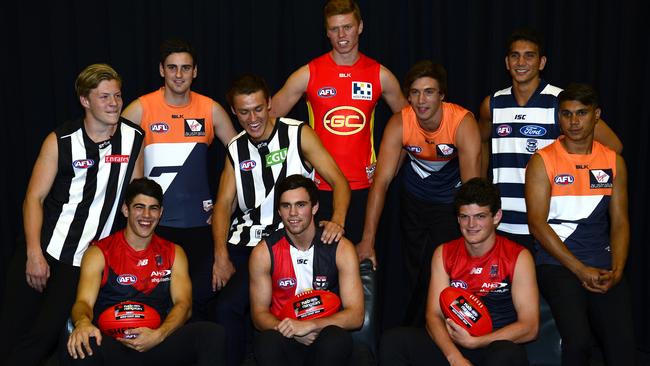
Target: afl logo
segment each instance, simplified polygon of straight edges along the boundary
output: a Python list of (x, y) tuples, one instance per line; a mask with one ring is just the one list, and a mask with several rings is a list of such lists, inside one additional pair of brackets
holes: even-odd
[(568, 185), (573, 184), (575, 180), (574, 176), (567, 174), (562, 174), (554, 177), (554, 180), (555, 184), (560, 185)]
[(169, 131), (169, 127), (166, 123), (162, 122), (158, 122), (151, 125), (150, 128), (151, 131), (157, 133), (165, 133)]
[(512, 128), (510, 125), (502, 124), (497, 127), (497, 132), (498, 136), (504, 137), (510, 135), (512, 132)]
[(532, 137), (536, 137), (543, 136), (547, 133), (546, 129), (540, 126), (532, 125), (527, 125), (520, 128), (520, 133), (525, 136)]
[(295, 287), (296, 283), (296, 280), (293, 278), (283, 278), (279, 280), (278, 281), (278, 286), (283, 289), (287, 289)]
[(406, 145), (405, 148), (406, 150), (412, 153), (420, 153), (422, 150), (422, 148), (418, 146)]
[(460, 280), (453, 280), (452, 282), (451, 280), (450, 286), (456, 288), (467, 289), (468, 286), (467, 285), (464, 281)]
[(256, 167), (256, 162), (253, 160), (247, 160), (240, 163), (240, 170), (245, 171), (250, 171)]
[(352, 135), (361, 131), (364, 127), (366, 123), (366, 118), (362, 111), (357, 108), (349, 106), (341, 106), (332, 109), (325, 114), (323, 121), (324, 127), (330, 132), (337, 135)]
[(117, 277), (117, 283), (121, 285), (131, 285), (136, 283), (138, 278), (134, 275), (130, 274), (124, 274)]
[(334, 97), (337, 93), (336, 89), (333, 87), (326, 86), (321, 88), (317, 91), (317, 95), (322, 98), (329, 98)]
[(94, 165), (94, 161), (91, 159), (81, 159), (77, 160), (74, 160), (72, 164), (74, 168), (81, 169), (87, 169), (93, 166)]

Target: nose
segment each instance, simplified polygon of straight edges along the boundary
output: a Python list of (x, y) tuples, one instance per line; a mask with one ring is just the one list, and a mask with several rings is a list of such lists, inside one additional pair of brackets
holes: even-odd
[(338, 35), (339, 38), (343, 38), (345, 35), (345, 31), (343, 27), (339, 27), (337, 31)]
[(472, 216), (469, 216), (468, 219), (468, 227), (470, 227), (470, 228), (475, 226), (476, 224), (476, 218)]
[(182, 68), (177, 66), (175, 75), (177, 78), (181, 78), (182, 76)]
[(426, 96), (424, 92), (420, 92), (422, 93), (419, 93), (418, 98), (418, 103), (424, 103), (424, 102), (426, 98)]

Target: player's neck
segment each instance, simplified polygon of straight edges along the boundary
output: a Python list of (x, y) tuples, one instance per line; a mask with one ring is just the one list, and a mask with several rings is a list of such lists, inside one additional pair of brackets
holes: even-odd
[(418, 117), (418, 122), (422, 129), (428, 132), (434, 132), (438, 130), (441, 124), (443, 116), (443, 109), (441, 104), (439, 108), (432, 117), (426, 120), (420, 120)]
[(470, 244), (465, 241), (465, 246), (467, 250), (471, 257), (480, 257), (484, 255), (490, 251), (494, 247), (496, 240), (496, 234), (494, 231), (490, 236), (483, 241), (479, 243), (474, 243)]
[(83, 122), (86, 133), (90, 138), (93, 141), (98, 143), (104, 141), (108, 140), (112, 137), (115, 132), (117, 128), (118, 124), (113, 125), (100, 122), (93, 118), (92, 116), (86, 115)]
[(275, 125), (277, 120), (277, 118), (273, 117), (269, 117), (265, 125), (265, 129), (262, 135), (258, 138), (253, 138), (249, 136), (250, 138), (255, 144), (266, 141), (270, 138), (274, 130)]
[(169, 105), (174, 106), (183, 106), (188, 105), (191, 101), (191, 92), (189, 88), (185, 93), (179, 94), (175, 93), (167, 88), (163, 87), (163, 94), (165, 102)]
[(360, 54), (357, 47), (349, 52), (343, 54), (339, 53), (334, 50), (330, 51), (330, 55), (334, 61), (337, 65), (346, 66), (350, 66), (354, 64), (360, 59)]
[(592, 153), (593, 145), (593, 135), (589, 135), (591, 136), (581, 140), (571, 140), (564, 136), (560, 139), (561, 146), (562, 145), (566, 152), (570, 154), (587, 155)]
[(147, 248), (151, 241), (152, 235), (146, 237), (142, 237), (137, 235), (131, 231), (127, 228), (124, 233), (127, 244), (131, 247), (136, 251), (141, 251)]
[(513, 80), (513, 86), (512, 88), (514, 96), (519, 106), (525, 106), (539, 86), (542, 78), (538, 77), (531, 80), (524, 82), (520, 83)]
[(307, 251), (311, 247), (314, 240), (316, 233), (316, 229), (313, 221), (303, 232), (296, 234), (286, 231), (287, 235), (296, 248), (302, 251)]

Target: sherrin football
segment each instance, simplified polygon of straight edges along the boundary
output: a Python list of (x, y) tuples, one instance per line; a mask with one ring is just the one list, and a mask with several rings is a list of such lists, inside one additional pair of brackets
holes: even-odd
[(487, 334), (492, 331), (492, 321), (487, 308), (478, 297), (462, 289), (454, 287), (447, 287), (441, 291), (439, 298), (440, 307), (445, 317), (451, 319), (456, 323), (468, 331), (471, 336), (479, 336)]
[(139, 302), (129, 301), (125, 301), (109, 307), (102, 312), (97, 320), (97, 326), (103, 333), (114, 338), (130, 338), (124, 334), (124, 330), (141, 327), (145, 327), (155, 329), (159, 327), (161, 323), (161, 319), (159, 314), (153, 307)]
[(341, 304), (340, 298), (333, 292), (322, 290), (308, 290), (296, 295), (284, 305), (280, 313), (280, 319), (288, 318), (302, 320), (314, 319), (329, 316), (339, 311)]

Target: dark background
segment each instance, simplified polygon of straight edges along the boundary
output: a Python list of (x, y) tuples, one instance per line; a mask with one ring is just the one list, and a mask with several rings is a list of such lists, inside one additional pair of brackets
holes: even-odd
[[(107, 62), (122, 75), (125, 106), (138, 96), (158, 88), (163, 83), (158, 74), (158, 46), (165, 37), (179, 36), (190, 40), (198, 50), (198, 75), (192, 89), (212, 97), (226, 107), (224, 95), (232, 78), (247, 70), (264, 76), (275, 93), (292, 71), (329, 49), (322, 22), (322, 0), (152, 1), (139, 0), (106, 2), (61, 0), (49, 2), (16, 1), (0, 5), (0, 103), (2, 130), (0, 141), (3, 164), (0, 182), (0, 281), (4, 282), (4, 269), (22, 228), (21, 207), (30, 172), (44, 137), (60, 123), (83, 113), (72, 87), (77, 74), (90, 63)], [(647, 213), (649, 202), (646, 163), (650, 158), (648, 151), (650, 90), (648, 23), (650, 16), (639, 1), (468, 1), (419, 1), (359, 0), (365, 25), (359, 49), (388, 67), (401, 80), (412, 63), (425, 58), (442, 63), (449, 73), (449, 92), (446, 99), (461, 104), (478, 114), (478, 106), (485, 95), (510, 85), (504, 65), (505, 41), (511, 30), (527, 24), (545, 33), (548, 61), (543, 77), (561, 88), (572, 81), (592, 83), (600, 93), (604, 118), (624, 142), (624, 154), (629, 170), (631, 245), (627, 274), (633, 286), (633, 304), (638, 344), (643, 351), (650, 350), (649, 318), (647, 308), (650, 282), (646, 273), (649, 259)], [(404, 308), (401, 255), (399, 247), (398, 202), (393, 184), (379, 235), (382, 328), (396, 326)], [(216, 182), (223, 160), (223, 149), (217, 142), (211, 150), (212, 181)], [(376, 142), (378, 146), (388, 110), (382, 101), (376, 114)], [(291, 112), (291, 117), (306, 120), (306, 109), (303, 101)]]

